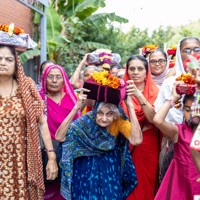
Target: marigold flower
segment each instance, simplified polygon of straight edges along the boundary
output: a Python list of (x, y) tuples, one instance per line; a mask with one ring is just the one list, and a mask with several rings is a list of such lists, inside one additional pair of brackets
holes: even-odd
[(115, 89), (121, 86), (123, 86), (121, 85), (125, 83), (122, 81), (120, 81), (120, 79), (108, 73), (110, 72), (106, 71), (102, 71), (100, 72), (93, 72), (90, 76), (90, 78), (94, 80), (96, 83), (101, 85), (108, 86)]

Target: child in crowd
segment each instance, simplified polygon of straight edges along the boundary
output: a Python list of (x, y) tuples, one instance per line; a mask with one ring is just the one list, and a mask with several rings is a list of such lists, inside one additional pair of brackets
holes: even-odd
[(182, 97), (176, 92), (176, 85), (181, 84), (180, 81), (176, 81), (172, 91), (171, 98), (167, 99), (163, 105), (161, 109), (159, 109), (155, 116), (153, 120), (155, 124), (164, 134), (172, 139), (174, 143), (174, 157), (167, 171), (158, 191), (156, 195), (155, 200), (166, 200), (171, 199), (192, 200), (196, 197), (200, 197), (200, 174), (197, 169), (191, 155), (190, 143), (194, 132), (198, 126), (192, 122), (190, 113), (191, 111), (191, 107), (193, 103), (194, 99), (194, 95), (185, 95), (183, 102), (183, 110), (185, 122), (181, 124), (175, 124), (165, 121), (165, 118), (170, 108), (174, 106), (174, 103)]

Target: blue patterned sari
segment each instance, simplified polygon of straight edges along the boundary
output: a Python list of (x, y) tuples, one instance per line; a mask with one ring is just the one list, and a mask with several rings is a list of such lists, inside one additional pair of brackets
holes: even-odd
[(70, 200), (113, 200), (123, 200), (130, 194), (137, 184), (137, 179), (135, 170), (129, 150), (129, 145), (128, 140), (124, 138), (121, 134), (117, 137), (112, 136), (106, 129), (101, 127), (96, 124), (96, 111), (92, 111), (72, 122), (68, 131), (65, 142), (62, 145), (62, 157), (60, 165), (62, 169), (61, 188), (61, 193), (65, 199)]

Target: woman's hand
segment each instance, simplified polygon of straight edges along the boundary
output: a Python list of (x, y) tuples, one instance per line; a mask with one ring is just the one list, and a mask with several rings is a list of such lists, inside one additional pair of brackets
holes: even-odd
[(46, 175), (47, 175), (46, 179), (49, 180), (54, 180), (58, 175), (58, 168), (57, 164), (56, 159), (49, 159), (47, 163), (46, 170)]
[(84, 66), (87, 66), (88, 65), (87, 58), (89, 54), (90, 53), (86, 53), (80, 63)]
[(127, 92), (127, 96), (132, 96), (133, 95), (137, 97), (141, 95), (141, 93), (138, 89), (134, 83), (134, 81), (132, 80), (127, 80), (126, 83), (128, 84), (126, 88)]
[(75, 106), (77, 109), (80, 109), (84, 106), (87, 99), (87, 94), (86, 93), (91, 91), (85, 88), (82, 88), (80, 94), (78, 95), (78, 99)]
[(180, 81), (175, 81), (174, 86), (173, 85), (171, 96), (174, 102), (174, 103), (178, 101), (180, 98), (181, 100), (181, 95), (180, 95), (176, 92), (176, 88), (178, 84), (184, 84), (184, 82)]

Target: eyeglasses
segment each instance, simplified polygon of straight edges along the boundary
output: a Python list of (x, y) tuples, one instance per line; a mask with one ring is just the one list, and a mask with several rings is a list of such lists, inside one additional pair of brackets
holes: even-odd
[(194, 53), (200, 54), (200, 47), (196, 47), (192, 49), (190, 48), (186, 48), (181, 51), (186, 54), (191, 54), (192, 50)]
[(166, 60), (164, 59), (161, 59), (157, 60), (151, 60), (148, 62), (152, 65), (156, 65), (157, 63), (161, 65), (166, 63)]
[(54, 75), (56, 76), (52, 75), (48, 75), (50, 76), (47, 76), (47, 79), (51, 81), (56, 79), (58, 81), (63, 79), (63, 77), (62, 76), (58, 76)]

